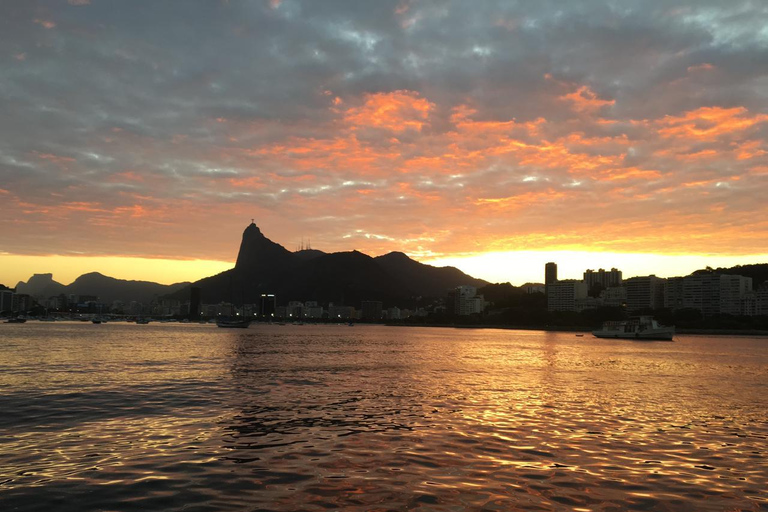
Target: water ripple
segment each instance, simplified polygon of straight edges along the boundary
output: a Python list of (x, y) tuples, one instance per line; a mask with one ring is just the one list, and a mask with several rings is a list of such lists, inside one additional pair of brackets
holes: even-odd
[(25, 324), (3, 332), (8, 340), (0, 349), (0, 503), (4, 510), (487, 510), (768, 510), (768, 441), (768, 342), (750, 338), (684, 337), (672, 344), (636, 344), (577, 338), (565, 333), (309, 326), (258, 326), (237, 334), (202, 326), (66, 325)]

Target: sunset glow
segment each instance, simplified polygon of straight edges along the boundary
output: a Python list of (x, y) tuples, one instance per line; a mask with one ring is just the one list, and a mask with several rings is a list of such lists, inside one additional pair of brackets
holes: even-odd
[(768, 81), (764, 59), (768, 13), (747, 2), (691, 2), (686, 8), (657, 2), (612, 7), (590, 2), (557, 6), (497, 4), (382, 2), (336, 6), (286, 0), (282, 2), (210, 2), (179, 15), (172, 4), (105, 5), (100, 2), (19, 2), (4, 6), (0, 27), (0, 100), (4, 106), (0, 126), (0, 282), (11, 286), (35, 272), (52, 272), (61, 283), (98, 269), (114, 277), (160, 281), (195, 280), (225, 269), (234, 260), (241, 232), (253, 217), (266, 236), (292, 250), (304, 239), (325, 252), (356, 249), (374, 256), (400, 250), (421, 261), (451, 265), (490, 281), (542, 281), (544, 261), (556, 261), (574, 278), (587, 268), (619, 266), (626, 275), (683, 275), (704, 266), (768, 262), (768, 109)]

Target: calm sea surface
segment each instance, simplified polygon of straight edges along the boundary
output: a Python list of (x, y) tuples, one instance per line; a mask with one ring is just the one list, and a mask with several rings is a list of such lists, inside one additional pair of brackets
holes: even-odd
[(680, 335), (675, 343), (600, 340), (571, 333), (366, 326), (252, 326), (247, 330), (224, 330), (210, 325), (32, 323), (0, 326), (0, 510), (314, 510), (672, 510), (699, 511), (768, 510), (768, 338)]

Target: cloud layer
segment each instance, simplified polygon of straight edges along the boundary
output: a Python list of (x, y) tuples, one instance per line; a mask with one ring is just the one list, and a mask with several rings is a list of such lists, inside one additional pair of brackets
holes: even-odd
[(768, 6), (753, 1), (533, 2), (280, 1), (250, 2), (13, 2), (0, 5), (0, 203), (2, 251), (15, 254), (72, 254), (233, 259), (241, 230), (254, 217), (266, 235), (291, 248), (303, 237), (325, 251), (359, 249), (374, 255), (396, 249), (424, 258), (492, 251), (578, 249), (623, 252), (758, 254), (768, 253), (768, 141)]

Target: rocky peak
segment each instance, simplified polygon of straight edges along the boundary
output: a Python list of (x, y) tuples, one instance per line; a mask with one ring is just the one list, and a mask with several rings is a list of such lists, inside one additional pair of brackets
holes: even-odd
[(264, 236), (256, 224), (252, 222), (244, 231), (236, 262), (235, 268), (241, 270), (247, 270), (252, 269), (257, 266), (268, 265), (279, 267), (288, 262), (291, 257), (291, 253), (286, 249), (280, 245), (273, 242)]

